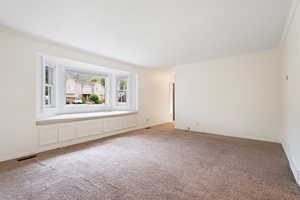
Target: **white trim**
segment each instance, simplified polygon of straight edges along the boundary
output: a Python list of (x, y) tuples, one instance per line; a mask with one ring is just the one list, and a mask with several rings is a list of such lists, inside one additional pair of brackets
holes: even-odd
[[(53, 103), (51, 106), (46, 106), (44, 105), (45, 85), (44, 81), (45, 73), (45, 68), (47, 65), (47, 63), (45, 61), (45, 56), (42, 55), (38, 53), (37, 56), (38, 60), (37, 58), (37, 83), (36, 92), (37, 96), (36, 101), (37, 99), (37, 106), (36, 104), (37, 109), (36, 112), (36, 116), (39, 118), (41, 116), (42, 112), (47, 111), (47, 115), (54, 115), (56, 111), (57, 94), (56, 96), (55, 93), (52, 97)], [(54, 71), (53, 77), (54, 81), (53, 88), (54, 86), (54, 93), (56, 90), (56, 79), (57, 81), (56, 72), (56, 67), (52, 65), (50, 65), (51, 69), (52, 67)]]
[[(107, 137), (115, 135), (117, 135), (129, 132), (146, 128), (146, 126), (135, 126), (137, 127), (121, 130), (116, 132), (112, 132), (105, 135), (90, 136), (79, 142), (75, 142), (71, 141), (67, 143), (62, 144), (60, 143), (56, 145), (45, 148), (39, 147), (37, 150), (33, 151), (25, 152), (17, 154), (7, 155), (4, 157), (0, 157), (0, 162), (2, 162), (19, 158), (24, 157), (30, 155), (36, 154), (59, 148), (61, 148), (69, 146), (76, 144), (80, 144), (85, 143)], [(155, 123), (151, 124), (151, 126), (155, 126), (166, 123), (167, 122), (157, 122), (159, 123)]]
[(172, 81), (170, 82), (169, 83), (169, 115), (172, 116), (174, 111), (173, 110), (173, 102), (174, 104), (173, 99), (173, 94), (174, 96), (173, 91), (173, 84), (176, 83)]
[(79, 121), (97, 119), (104, 118), (122, 116), (124, 116), (131, 115), (139, 113), (135, 111), (110, 111), (108, 112), (102, 112), (82, 113), (68, 114), (53, 116), (42, 118), (36, 121), (36, 125), (47, 125), (52, 124), (65, 123)]
[[(56, 66), (47, 65), (47, 64), (44, 59), (42, 69), (42, 73), (43, 71), (42, 78), (42, 97), (43, 109), (48, 109), (55, 108), (56, 106), (56, 101), (57, 103), (56, 96), (56, 81), (57, 79), (56, 74), (57, 76), (56, 70)], [(51, 74), (51, 80), (52, 84), (47, 84), (45, 83), (46, 75), (46, 68), (48, 68), (52, 69)], [(49, 96), (49, 88), (48, 91), (48, 95), (50, 99), (50, 104), (46, 105), (45, 104), (45, 89), (46, 87), (51, 88), (51, 92)], [(50, 75), (48, 71), (48, 73), (48, 82), (50, 79), (49, 80)]]
[[(82, 144), (86, 143), (90, 141), (94, 141), (99, 139), (108, 137), (112, 136), (116, 136), (121, 134), (125, 134), (130, 132), (133, 131), (145, 129), (146, 127), (151, 126), (149, 127), (160, 125), (165, 123), (167, 122), (160, 122), (156, 123), (152, 123), (152, 124), (147, 126), (145, 125), (140, 126), (138, 125), (132, 128), (120, 130), (121, 131), (115, 131), (104, 134), (105, 135), (88, 136), (81, 139), (68, 141), (63, 143), (58, 143), (53, 145), (42, 147), (41, 145), (35, 153), (30, 153), (32, 154), (36, 154), (52, 150), (65, 147), (70, 146), (77, 144)], [(22, 155), (25, 156), (27, 155)], [(18, 157), (20, 157), (19, 155)]]
[(40, 116), (42, 109), (43, 102), (41, 98), (43, 94), (42, 89), (42, 75), (43, 77), (42, 67), (41, 67), (43, 64), (43, 56), (37, 54), (37, 59), (36, 72), (37, 70), (36, 77), (36, 109), (36, 113), (37, 119)]
[(283, 32), (282, 35), (280, 42), (280, 45), (284, 44), (283, 43), (286, 39), (289, 33), (290, 29), (291, 26), (294, 20), (296, 13), (296, 11), (298, 7), (300, 0), (292, 0), (291, 7), (287, 18), (285, 27)]
[(290, 167), (295, 179), (296, 183), (300, 186), (300, 169), (298, 169), (291, 154), (290, 153), (289, 147), (287, 143), (283, 141), (281, 142), (285, 153), (289, 162)]
[[(131, 79), (136, 77), (136, 73), (124, 71), (93, 65), (70, 60), (49, 56), (38, 54), (39, 57), (37, 79), (37, 96), (38, 100), (37, 113), (37, 118), (39, 119), (47, 116), (51, 116), (72, 113), (79, 113), (95, 112), (106, 111), (129, 110), (135, 110), (137, 101), (138, 100), (134, 100), (138, 96), (132, 96), (137, 94), (137, 91), (133, 91), (136, 86), (131, 84), (137, 82)], [(65, 102), (66, 97), (65, 90), (65, 74), (67, 70), (96, 74), (100, 76), (105, 76), (107, 79), (105, 88), (106, 92), (105, 104), (93, 105), (67, 105)], [(45, 92), (44, 91), (44, 70), (45, 66), (50, 66), (54, 68), (55, 77), (54, 90), (57, 94), (53, 97), (55, 106), (49, 107), (44, 105), (44, 100), (43, 96)], [(128, 100), (126, 104), (117, 104), (115, 98), (116, 100), (116, 77), (125, 77), (128, 81)], [(130, 102), (133, 100), (134, 104)]]

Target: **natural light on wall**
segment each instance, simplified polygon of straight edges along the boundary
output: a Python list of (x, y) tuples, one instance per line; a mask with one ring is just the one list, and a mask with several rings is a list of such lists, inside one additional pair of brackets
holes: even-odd
[(86, 112), (109, 111), (124, 110), (133, 111), (137, 111), (137, 103), (136, 99), (137, 95), (136, 87), (137, 83), (137, 74), (130, 72), (117, 70), (59, 58), (47, 56), (39, 56), (38, 79), (38, 84), (37, 99), (39, 103), (37, 116), (39, 117), (71, 113)]

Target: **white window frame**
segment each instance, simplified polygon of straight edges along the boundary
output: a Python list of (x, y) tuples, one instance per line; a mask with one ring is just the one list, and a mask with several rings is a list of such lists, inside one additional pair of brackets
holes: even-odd
[[(117, 106), (128, 107), (130, 103), (130, 98), (131, 100), (130, 95), (131, 90), (130, 87), (130, 79), (128, 75), (117, 75), (116, 78), (116, 85), (115, 89), (116, 91), (115, 98)], [(122, 80), (126, 80), (127, 82), (127, 89), (125, 90), (121, 90), (127, 92), (127, 96), (126, 100), (128, 101), (125, 102), (119, 102), (118, 99), (118, 92), (122, 91), (119, 89), (119, 82)]]
[[(55, 107), (56, 103), (56, 79), (55, 74), (56, 76), (56, 70), (55, 66), (47, 65), (46, 63), (43, 68), (43, 95), (42, 99), (44, 108), (51, 108)], [(50, 104), (46, 105), (45, 103), (46, 95), (46, 87), (51, 88), (50, 99), (49, 97)], [(48, 80), (51, 76), (52, 81), (51, 79), (52, 85), (51, 83), (46, 83), (46, 68), (50, 68), (52, 70), (50, 75), (48, 71)], [(49, 93), (49, 88), (48, 90), (48, 95)], [(49, 82), (49, 80), (47, 81)]]
[[(41, 118), (51, 116), (63, 114), (76, 113), (98, 112), (105, 111), (115, 111), (120, 110), (137, 111), (137, 98), (137, 93), (136, 89), (137, 77), (135, 73), (127, 72), (117, 70), (74, 61), (38, 54), (39, 58), (38, 71), (39, 71), (37, 79), (38, 88), (37, 92), (38, 102), (37, 118)], [(66, 104), (66, 71), (73, 71), (81, 73), (88, 73), (95, 74), (95, 76), (106, 77), (105, 98), (105, 104)], [(44, 104), (45, 86), (45, 72), (46, 66), (51, 67), (53, 70), (53, 92), (52, 103), (50, 106)], [(127, 79), (127, 103), (118, 103), (117, 96), (117, 81), (121, 79)], [(131, 96), (135, 94), (135, 97)]]

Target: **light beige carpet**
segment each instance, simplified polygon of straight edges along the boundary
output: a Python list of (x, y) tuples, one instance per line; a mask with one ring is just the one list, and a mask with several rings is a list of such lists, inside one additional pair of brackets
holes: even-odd
[(141, 130), (129, 133), (118, 137), (114, 137), (43, 153), (39, 155), (36, 159), (28, 160), (22, 162), (12, 161), (0, 163), (0, 200), (111, 200), (184, 200), (289, 200), (300, 199), (300, 191), (294, 180), (285, 155), (280, 144), (195, 133), (186, 134), (182, 131), (175, 130), (171, 124), (161, 125), (148, 130)]

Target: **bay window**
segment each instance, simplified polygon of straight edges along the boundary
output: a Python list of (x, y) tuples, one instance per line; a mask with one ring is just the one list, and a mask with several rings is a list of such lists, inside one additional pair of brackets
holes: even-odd
[(117, 70), (93, 65), (47, 56), (41, 56), (41, 66), (39, 69), (41, 73), (40, 80), (40, 92), (38, 92), (38, 97), (40, 104), (38, 115), (41, 117), (47, 115), (56, 115), (70, 113), (86, 112), (107, 111), (124, 110), (135, 111), (137, 107), (136, 104), (136, 74), (130, 72)]

